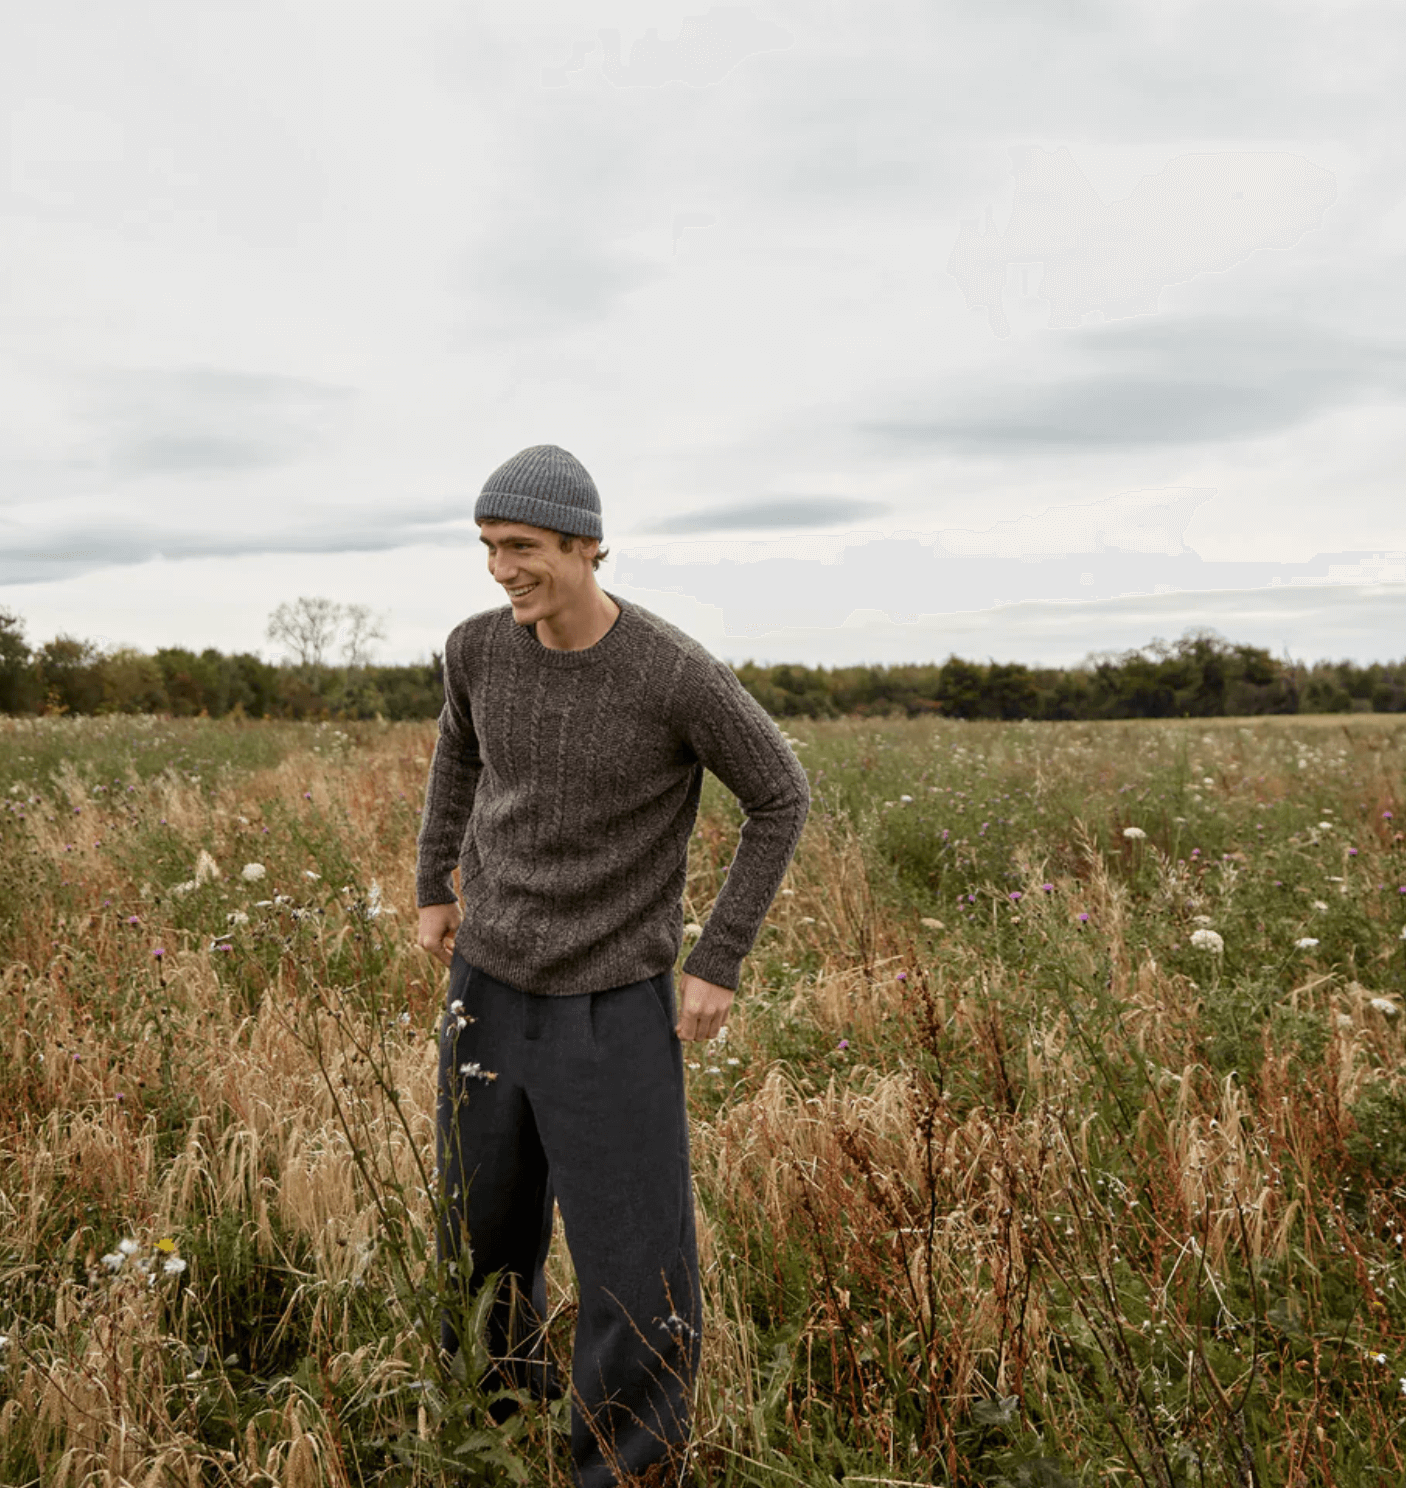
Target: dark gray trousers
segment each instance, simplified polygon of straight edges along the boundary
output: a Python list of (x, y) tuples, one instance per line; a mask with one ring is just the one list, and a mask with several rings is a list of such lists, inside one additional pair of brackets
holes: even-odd
[[(551, 1242), (554, 1200), (559, 1203), (580, 1292), (572, 1368), (572, 1454), (580, 1488), (606, 1488), (653, 1467), (652, 1483), (673, 1484), (684, 1460), (701, 1335), (701, 1307), (681, 1044), (676, 1034), (672, 968), (649, 980), (585, 995), (527, 995), (454, 955), (442, 1026), (436, 1152), (443, 1193), (437, 1240), (440, 1261), (461, 1259), (465, 1242), (471, 1255), (470, 1289), (501, 1268), (505, 1283), (488, 1321), (488, 1347), (497, 1380), (546, 1398), (559, 1393), (544, 1356), (545, 1262)], [(444, 1318), (441, 1343), (450, 1354), (459, 1346), (452, 1322)]]

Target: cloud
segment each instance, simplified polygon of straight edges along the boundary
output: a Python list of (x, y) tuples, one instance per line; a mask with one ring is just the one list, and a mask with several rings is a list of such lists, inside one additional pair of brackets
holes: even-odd
[(974, 219), (964, 220), (946, 269), (963, 289), (969, 309), (986, 308), (994, 335), (1010, 335), (1003, 299), (1007, 270), (1012, 263), (1040, 262), (1045, 270), (1035, 293), (1050, 303), (1049, 327), (1074, 328), (1092, 311), (1112, 320), (1158, 312), (1161, 289), (1207, 272), (1228, 270), (1261, 248), (1288, 249), (1319, 224), (1338, 192), (1333, 174), (1298, 155), (1275, 152), (1191, 154), (1175, 157), (1160, 172), (1143, 178), (1127, 198), (1106, 205), (1064, 147), (1053, 152), (1034, 147), (1011, 150), (1016, 192), (1006, 232), (978, 231)]
[(352, 388), (302, 378), (196, 366), (181, 368), (109, 368), (72, 374), (57, 390), (73, 432), (54, 442), (63, 453), (50, 454), (31, 439), (29, 452), (0, 459), (0, 480), (6, 505), (108, 491), (122, 482), (183, 476), (218, 477), (285, 467), (327, 448), (340, 417), (357, 396)]
[(566, 63), (542, 68), (541, 81), (544, 88), (568, 87), (568, 74), (581, 71), (598, 46), (603, 56), (602, 73), (615, 88), (658, 88), (677, 81), (696, 88), (718, 84), (745, 58), (768, 51), (785, 50), (795, 44), (792, 34), (772, 20), (745, 7), (714, 5), (701, 15), (685, 15), (677, 37), (666, 41), (659, 37), (658, 28), (652, 27), (631, 46), (628, 64), (621, 61), (621, 32), (615, 28), (597, 31), (598, 41), (575, 40)]
[(856, 426), (873, 444), (888, 448), (936, 447), (962, 453), (1030, 454), (1081, 445), (1096, 449), (1223, 442), (1285, 431), (1330, 411), (1377, 397), (1399, 398), (1406, 387), (1406, 348), (1395, 342), (1373, 340), (1304, 323), (1266, 317), (1183, 317), (1083, 329), (1059, 347), (1059, 363), (948, 380), (924, 399), (932, 412), (913, 410), (918, 394), (901, 399), (909, 414), (863, 420)]
[(472, 499), (455, 500), (379, 511), (339, 510), (324, 518), (279, 528), (244, 519), (216, 530), (174, 529), (139, 520), (85, 520), (39, 528), (0, 517), (0, 585), (47, 583), (104, 568), (135, 565), (160, 557), (168, 560), (284, 553), (319, 555), (384, 551), (427, 542), (456, 545), (477, 539), (477, 528), (471, 524)]

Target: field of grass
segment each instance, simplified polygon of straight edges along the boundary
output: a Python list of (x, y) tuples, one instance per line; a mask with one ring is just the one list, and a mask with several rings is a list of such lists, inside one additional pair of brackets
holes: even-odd
[[(725, 1039), (686, 1047), (706, 1319), (695, 1428), (699, 1484), (1223, 1485), (1402, 1484), (1406, 1469), (1406, 718), (1368, 716), (1156, 723), (964, 724), (923, 719), (786, 725), (814, 792), (804, 838), (744, 973)], [(413, 851), (434, 724), (285, 725), (188, 720), (44, 718), (0, 724), (0, 1485), (279, 1485), (567, 1484), (564, 1401), (493, 1426), (474, 1380), (446, 1373), (434, 1347), (439, 1305), (475, 1308), (433, 1264), (435, 1038), (447, 974), (414, 946)], [(732, 861), (741, 808), (710, 775), (691, 852), (685, 955)], [(565, 1361), (574, 1315), (570, 1261), (560, 1230), (549, 1269), (553, 1349)]]

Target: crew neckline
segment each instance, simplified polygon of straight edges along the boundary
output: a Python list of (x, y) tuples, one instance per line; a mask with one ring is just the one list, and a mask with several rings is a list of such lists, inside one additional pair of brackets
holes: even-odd
[(619, 607), (619, 612), (608, 631), (591, 646), (577, 650), (558, 650), (542, 645), (535, 632), (536, 621), (532, 626), (520, 625), (512, 618), (511, 604), (502, 608), (504, 621), (510, 628), (509, 644), (517, 646), (524, 656), (537, 664), (558, 669), (572, 669), (610, 659), (629, 644), (628, 635), (622, 640), (622, 631), (627, 632), (633, 627), (628, 623), (633, 606), (609, 591), (601, 591)]

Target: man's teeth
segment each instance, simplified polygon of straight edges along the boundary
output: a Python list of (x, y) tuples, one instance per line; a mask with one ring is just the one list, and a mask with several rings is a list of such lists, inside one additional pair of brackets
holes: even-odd
[(517, 597), (528, 592), (538, 586), (534, 584), (521, 589), (511, 589), (508, 591), (512, 597)]

